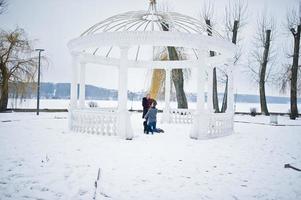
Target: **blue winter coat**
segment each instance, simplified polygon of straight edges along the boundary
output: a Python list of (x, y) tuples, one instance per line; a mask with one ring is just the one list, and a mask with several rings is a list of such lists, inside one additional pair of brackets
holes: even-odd
[(153, 107), (151, 107), (148, 111), (144, 117), (144, 118), (148, 120), (147, 121), (148, 125), (149, 123), (156, 122), (157, 120), (157, 112), (158, 112), (157, 108)]

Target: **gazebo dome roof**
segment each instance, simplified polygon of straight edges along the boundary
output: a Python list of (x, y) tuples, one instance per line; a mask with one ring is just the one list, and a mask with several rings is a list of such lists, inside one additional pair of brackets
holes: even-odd
[(156, 7), (156, 2), (153, 0), (151, 0), (149, 6), (148, 10), (144, 11), (131, 11), (116, 15), (108, 18), (94, 25), (80, 35), (83, 36), (105, 32), (138, 31), (146, 32), (151, 31), (166, 31), (188, 33), (202, 34), (207, 35), (210, 31), (214, 37), (222, 38), (222, 36), (216, 31), (211, 28), (201, 21), (192, 17), (175, 12), (163, 11), (158, 11)]
[[(235, 45), (224, 39), (219, 33), (203, 22), (199, 20), (189, 16), (174, 12), (166, 11), (158, 11), (156, 7), (156, 0), (150, 0), (149, 8), (145, 11), (132, 11), (112, 16), (94, 25), (81, 34), (80, 37), (74, 39), (69, 42), (68, 46), (71, 52), (81, 54), (82, 59), (92, 61), (97, 60), (97, 63), (103, 63), (113, 65), (118, 65), (120, 57), (120, 47), (129, 47), (128, 58), (132, 62), (130, 66), (146, 66), (153, 65), (156, 61), (164, 59), (159, 56), (168, 51), (168, 47), (173, 47), (178, 48), (179, 52), (182, 52), (184, 56), (181, 60), (189, 60), (195, 64), (188, 64), (197, 66), (198, 54), (204, 54), (207, 64), (211, 63), (223, 63), (225, 59), (233, 57), (233, 53), (236, 49)], [(161, 67), (167, 63), (167, 61), (156, 63), (156, 67)], [(171, 65), (175, 65), (175, 63), (179, 63), (179, 67), (185, 66), (178, 61), (170, 61)], [(209, 58), (209, 51), (215, 52), (215, 56)]]
[[(219, 41), (225, 39), (216, 31), (206, 24), (199, 20), (192, 17), (175, 12), (165, 11), (158, 11), (157, 9), (155, 0), (150, 0), (148, 10), (140, 11), (131, 11), (115, 15), (104, 20), (94, 25), (81, 34), (79, 38), (86, 38), (101, 34), (117, 34), (121, 33), (125, 37), (127, 33), (140, 33), (144, 33), (148, 35), (153, 33), (156, 34), (161, 33), (166, 35), (166, 33), (200, 35), (208, 38), (208, 32), (212, 35), (211, 39), (215, 38)], [(106, 57), (119, 57), (119, 50), (115, 45), (101, 46), (92, 45), (91, 48), (85, 48), (83, 52)], [(151, 51), (149, 48), (142, 45), (137, 45), (136, 48), (132, 49), (130, 53), (131, 60), (145, 60), (152, 59), (155, 53), (149, 53)], [(196, 53), (194, 48), (186, 48), (185, 51), (187, 55), (192, 55), (192, 58), (196, 59)], [(145, 55), (150, 55), (152, 58), (145, 58)], [(160, 48), (156, 48), (157, 51), (160, 51)]]

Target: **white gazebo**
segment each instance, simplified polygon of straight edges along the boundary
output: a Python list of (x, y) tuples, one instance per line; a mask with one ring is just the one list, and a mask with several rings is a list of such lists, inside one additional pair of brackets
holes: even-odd
[[(126, 139), (132, 139), (133, 135), (127, 103), (128, 68), (162, 69), (166, 71), (166, 80), (170, 80), (172, 69), (183, 68), (196, 69), (197, 87), (197, 106), (195, 110), (185, 109), (170, 109), (170, 81), (165, 81), (165, 105), (163, 117), (163, 122), (172, 123), (192, 123), (190, 137), (196, 139), (204, 139), (230, 135), (233, 131), (233, 60), (237, 46), (226, 40), (222, 36), (202, 22), (194, 18), (174, 12), (161, 12), (156, 10), (156, 0), (151, 0), (147, 11), (132, 11), (113, 16), (92, 26), (79, 37), (71, 40), (68, 44), (72, 57), (72, 72), (71, 95), (69, 114), (69, 128), (76, 132), (83, 132), (107, 135), (117, 135)], [(118, 108), (89, 108), (85, 106), (85, 72), (87, 63), (98, 64), (117, 68), (119, 76), (118, 91)], [(225, 113), (214, 113), (212, 102), (212, 86), (213, 66), (219, 66), (227, 64), (226, 73), (228, 77), (228, 105)], [(156, 48), (179, 47), (183, 49), (188, 56), (187, 60), (159, 61), (141, 59), (146, 47), (151, 47), (154, 53)], [(209, 57), (209, 51), (215, 51), (215, 57)], [(79, 100), (77, 93), (77, 84), (79, 84)], [(206, 91), (208, 98), (205, 106), (205, 95)], [(208, 36), (208, 29), (212, 32), (212, 36)], [(118, 51), (117, 55), (113, 56), (113, 51)]]

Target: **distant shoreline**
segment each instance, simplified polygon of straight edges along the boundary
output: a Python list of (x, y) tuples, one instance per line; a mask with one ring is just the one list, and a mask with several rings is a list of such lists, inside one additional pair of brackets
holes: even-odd
[[(0, 112), (0, 113), (4, 113), (21, 112), (35, 112), (38, 110), (34, 109), (23, 109), (19, 108), (21, 109), (7, 109), (6, 111)], [(68, 112), (68, 109), (40, 109), (39, 112), (54, 113), (64, 112)], [(289, 113), (279, 112), (270, 112), (270, 115), (288, 116), (289, 116)], [(236, 115), (250, 115), (250, 112), (235, 112)], [(142, 113), (143, 110), (142, 109), (134, 110), (129, 109), (128, 111), (131, 112), (135, 112)], [(160, 113), (164, 113), (162, 112), (164, 111), (159, 109), (158, 112)], [(261, 113), (257, 112), (256, 115), (264, 115)], [(298, 115), (301, 116), (301, 113)]]
[[(41, 99), (54, 100), (58, 99), (61, 100), (68, 100), (70, 97), (70, 83), (60, 83), (43, 82), (41, 85), (40, 94)], [(108, 101), (117, 101), (118, 95), (118, 91), (115, 89), (111, 89), (99, 87), (92, 85), (87, 84), (85, 88), (86, 94), (86, 99), (90, 101), (95, 101), (99, 100)], [(234, 101), (237, 103), (259, 103), (260, 101), (259, 95), (251, 94), (234, 94)], [(267, 102), (268, 104), (272, 103), (281, 104), (288, 104), (290, 101), (289, 97), (283, 96), (266, 96)], [(145, 91), (136, 92), (128, 91), (128, 101), (140, 101), (146, 93)], [(24, 97), (26, 99), (36, 99), (36, 91), (32, 88), (34, 88), (32, 84), (28, 84), (26, 94)], [(197, 96), (196, 98), (196, 93), (190, 92), (186, 92), (186, 95), (188, 102), (196, 102)], [(9, 97), (13, 98), (18, 96), (12, 87), (11, 86)], [(222, 102), (223, 97), (223, 93), (219, 93), (218, 96), (220, 102)], [(171, 100), (174, 101), (176, 100), (175, 94), (173, 92), (171, 95)], [(161, 96), (158, 101), (163, 101)], [(301, 98), (298, 98), (298, 101), (301, 102)], [(206, 92), (204, 96), (207, 96)]]
[[(46, 113), (46, 111), (58, 110), (62, 110), (67, 111), (70, 102), (69, 99), (40, 99), (40, 109), (44, 109)], [(8, 109), (16, 110), (20, 110), (24, 109), (29, 110), (35, 109), (37, 104), (36, 99), (23, 99), (22, 101), (14, 99), (9, 99), (8, 105)], [(249, 113), (251, 108), (256, 108), (257, 112), (260, 111), (260, 103), (255, 103), (237, 102), (234, 104), (235, 112), (240, 113)], [(268, 103), (269, 112), (280, 113), (289, 113), (290, 103), (282, 104), (272, 103)], [(118, 107), (118, 100), (86, 100), (86, 107), (88, 107), (88, 103), (92, 101), (96, 103), (98, 107)], [(137, 111), (141, 110), (141, 100), (128, 100), (127, 105), (128, 110), (132, 110)], [(196, 102), (188, 101), (188, 109), (196, 109)], [(158, 101), (158, 109), (163, 110), (165, 104), (164, 101)], [(177, 108), (177, 102), (171, 101), (170, 104), (171, 108)], [(298, 105), (301, 109), (301, 101)]]

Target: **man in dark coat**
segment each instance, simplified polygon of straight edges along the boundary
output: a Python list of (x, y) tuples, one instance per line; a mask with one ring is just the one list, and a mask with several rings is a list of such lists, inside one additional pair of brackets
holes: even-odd
[[(153, 101), (153, 99), (151, 99), (150, 94), (147, 94), (146, 97), (143, 97), (142, 102), (143, 109), (143, 113), (142, 117), (143, 119), (151, 106)], [(145, 119), (144, 123), (143, 121), (144, 129), (144, 133), (146, 133), (147, 129), (147, 119)]]

